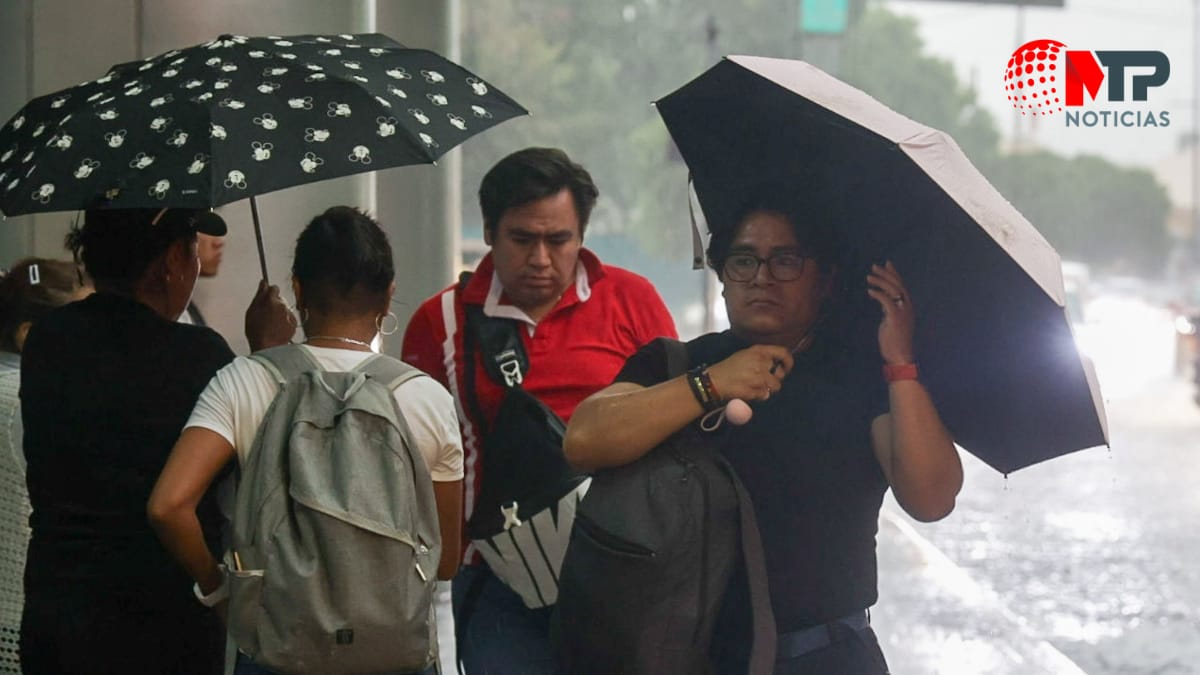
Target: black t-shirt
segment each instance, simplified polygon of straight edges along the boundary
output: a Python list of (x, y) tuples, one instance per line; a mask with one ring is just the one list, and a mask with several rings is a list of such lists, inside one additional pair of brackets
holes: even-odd
[[(887, 483), (871, 447), (870, 421), (887, 410), (886, 389), (876, 374), (873, 380), (831, 364), (827, 354), (815, 350), (799, 355), (782, 388), (767, 401), (753, 404), (754, 414), (750, 422), (739, 428), (726, 422), (715, 432), (724, 454), (737, 471), (753, 501), (763, 543), (772, 604), (779, 632), (786, 632), (829, 621), (874, 604), (877, 598), (875, 544), (879, 510)], [(666, 380), (666, 357), (661, 341), (647, 345), (629, 359), (615, 381), (649, 386)], [(689, 366), (717, 363), (748, 345), (730, 332), (702, 336), (688, 343)]]
[[(99, 293), (45, 315), (30, 332), (22, 354), (21, 395), (28, 488), (33, 508), (26, 589), (72, 588), (71, 580), (110, 590), (114, 599), (125, 596), (166, 606), (174, 602), (195, 604), (186, 573), (168, 555), (147, 523), (146, 506), (149, 494), (201, 391), (218, 369), (235, 356), (222, 338), (210, 329), (167, 321), (136, 300), (112, 294)], [(219, 515), (212, 498), (206, 497), (198, 511), (209, 539), (219, 531)]]

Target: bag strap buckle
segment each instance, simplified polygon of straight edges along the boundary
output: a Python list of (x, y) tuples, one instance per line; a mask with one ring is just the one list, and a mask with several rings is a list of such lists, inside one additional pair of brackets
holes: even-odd
[(519, 356), (515, 350), (507, 349), (496, 355), (494, 359), (504, 380), (505, 386), (510, 388), (520, 386), (523, 382), (523, 375)]

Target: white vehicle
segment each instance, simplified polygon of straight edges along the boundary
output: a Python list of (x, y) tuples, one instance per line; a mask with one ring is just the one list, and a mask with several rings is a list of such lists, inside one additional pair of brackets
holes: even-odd
[(1090, 280), (1090, 269), (1085, 263), (1065, 260), (1062, 263), (1064, 286), (1066, 294), (1065, 300), (1067, 313), (1071, 323), (1077, 326), (1085, 322), (1084, 307), (1088, 300)]

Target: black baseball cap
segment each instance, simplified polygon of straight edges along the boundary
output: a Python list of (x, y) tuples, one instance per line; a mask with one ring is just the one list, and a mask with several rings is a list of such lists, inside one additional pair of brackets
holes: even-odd
[(225, 236), (228, 228), (224, 220), (212, 210), (205, 209), (163, 208), (154, 215), (150, 222), (151, 226), (164, 225), (185, 225), (197, 232), (213, 236)]

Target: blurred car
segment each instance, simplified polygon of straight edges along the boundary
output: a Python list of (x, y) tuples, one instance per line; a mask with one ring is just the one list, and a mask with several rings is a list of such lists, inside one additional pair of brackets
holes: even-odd
[(1062, 265), (1066, 305), (1068, 317), (1072, 324), (1077, 326), (1085, 322), (1084, 308), (1089, 299), (1091, 274), (1089, 268), (1085, 263), (1063, 260)]
[(1200, 378), (1200, 367), (1197, 367), (1200, 360), (1200, 280), (1197, 280), (1184, 294), (1184, 299), (1168, 303), (1175, 316), (1175, 373), (1181, 375), (1187, 374), (1190, 369), (1194, 379)]

